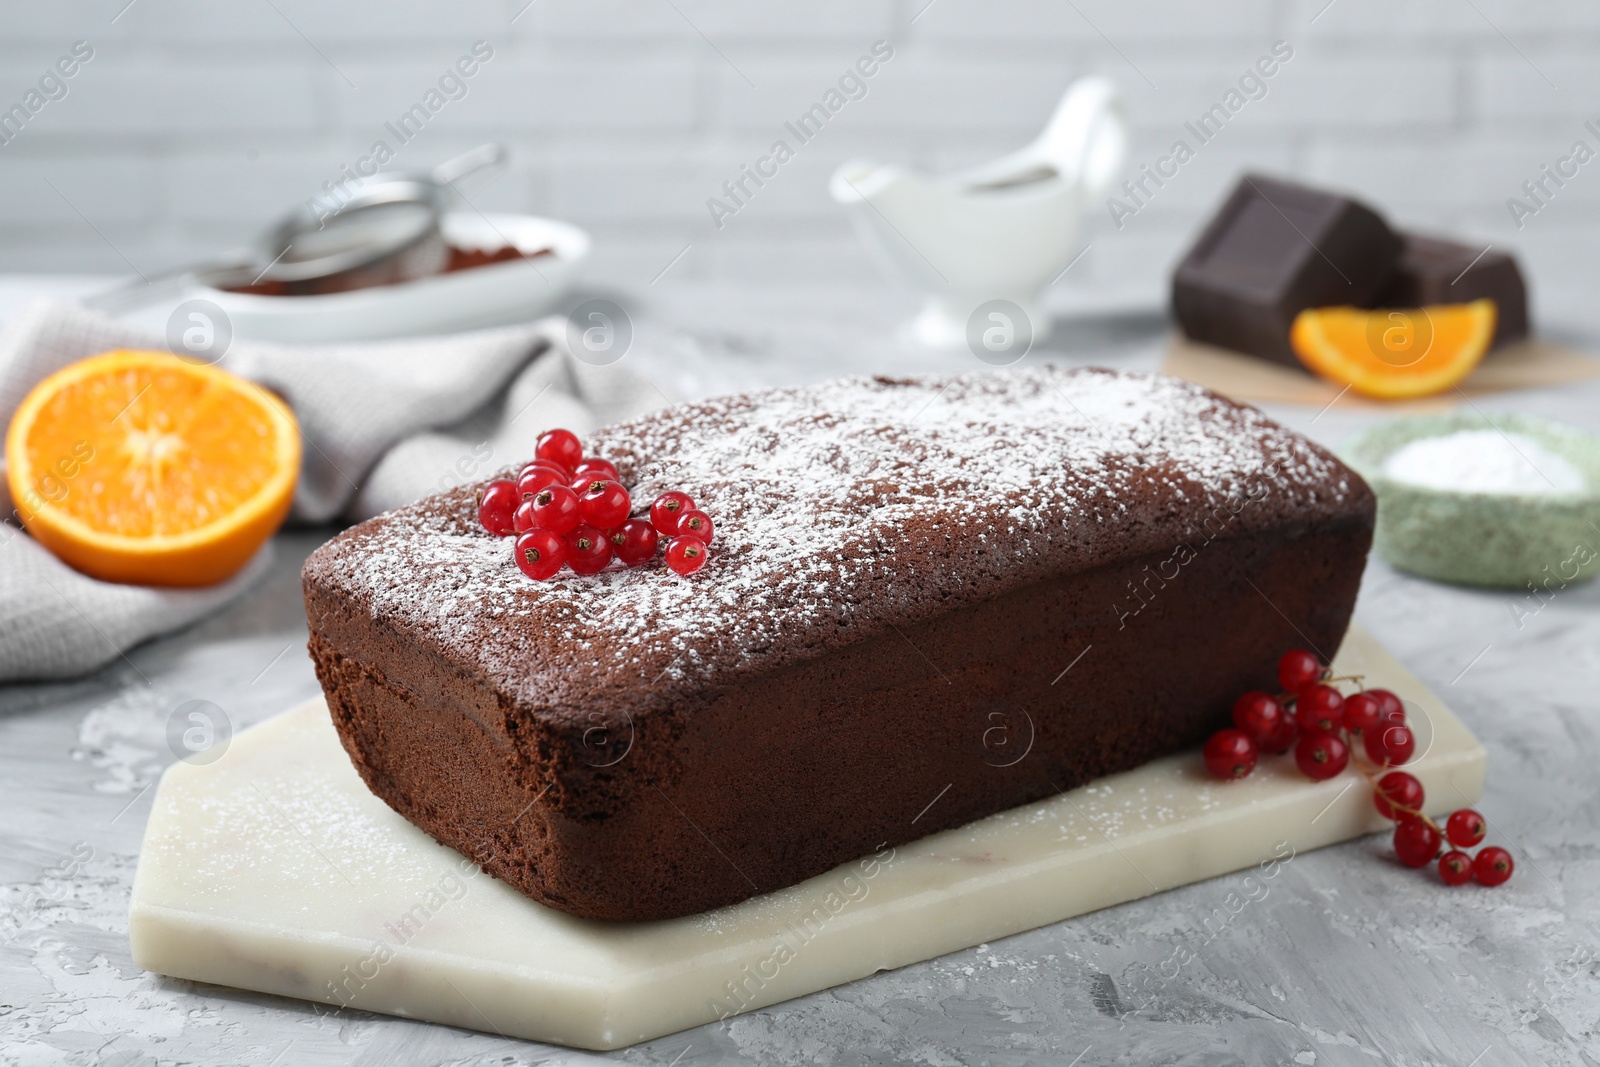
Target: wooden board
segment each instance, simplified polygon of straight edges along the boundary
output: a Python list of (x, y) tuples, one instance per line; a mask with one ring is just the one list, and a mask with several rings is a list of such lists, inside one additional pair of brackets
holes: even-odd
[(1600, 360), (1548, 340), (1532, 339), (1492, 351), (1460, 387), (1432, 397), (1406, 401), (1385, 401), (1365, 398), (1303, 370), (1194, 341), (1174, 333), (1160, 372), (1192, 381), (1238, 401), (1249, 403), (1291, 403), (1323, 408), (1337, 402), (1341, 408), (1359, 408), (1402, 415), (1448, 410), (1464, 402), (1463, 396), (1470, 398), (1516, 389), (1546, 387), (1600, 377)]

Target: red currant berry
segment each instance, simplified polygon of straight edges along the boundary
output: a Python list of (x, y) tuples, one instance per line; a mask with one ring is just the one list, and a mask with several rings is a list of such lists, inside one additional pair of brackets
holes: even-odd
[(631, 507), (631, 499), (627, 491), (617, 482), (604, 478), (591, 480), (577, 492), (583, 521), (604, 530), (615, 528), (627, 520)]
[(558, 535), (565, 535), (578, 526), (581, 520), (578, 497), (570, 488), (560, 485), (552, 485), (539, 490), (527, 503), (530, 509), (531, 528), (546, 529)]
[(504, 536), (513, 533), (513, 515), (519, 499), (515, 483), (502, 479), (491, 482), (479, 493), (477, 511), (479, 521), (487, 531), (496, 536)]
[(515, 544), (514, 559), (525, 575), (536, 580), (545, 580), (555, 575), (566, 560), (566, 547), (561, 537), (548, 530), (531, 529), (518, 536)]
[(1272, 695), (1261, 691), (1249, 691), (1240, 696), (1233, 705), (1232, 718), (1235, 726), (1259, 745), (1263, 745), (1274, 737), (1286, 717), (1283, 707)]
[(1344, 698), (1343, 725), (1348, 731), (1361, 732), (1376, 726), (1379, 720), (1380, 710), (1379, 702), (1366, 692), (1360, 692)]
[(1400, 766), (1410, 761), (1415, 751), (1415, 738), (1410, 728), (1403, 725), (1382, 725), (1363, 734), (1363, 743), (1368, 756), (1375, 763), (1385, 766)]
[(707, 546), (697, 538), (690, 535), (681, 535), (674, 538), (667, 548), (665, 555), (667, 565), (676, 573), (683, 576), (689, 576), (700, 570), (708, 562), (709, 554)]
[(540, 490), (550, 485), (564, 485), (568, 482), (563, 474), (552, 465), (542, 462), (526, 465), (519, 474), (516, 485), (520, 498), (524, 500), (531, 498)]
[(1482, 816), (1473, 809), (1461, 809), (1451, 814), (1446, 823), (1446, 835), (1451, 843), (1460, 848), (1476, 847), (1484, 838), (1487, 830), (1486, 823)]
[(551, 461), (570, 473), (583, 459), (581, 444), (577, 436), (570, 431), (563, 429), (552, 429), (539, 437), (536, 446), (535, 457)]
[(1408, 773), (1401, 771), (1392, 771), (1379, 778), (1374, 791), (1374, 803), (1377, 810), (1384, 818), (1397, 821), (1407, 817), (1415, 817), (1421, 813), (1425, 795), (1420, 781)]
[(1398, 715), (1403, 723), (1404, 711), (1403, 702), (1391, 691), (1384, 689), (1369, 689), (1364, 691), (1365, 695), (1378, 702), (1381, 720), (1383, 716)]
[(1278, 679), (1284, 690), (1290, 693), (1296, 693), (1320, 680), (1322, 669), (1321, 664), (1313, 654), (1304, 650), (1292, 650), (1281, 657), (1278, 664)]
[(1217, 731), (1206, 743), (1203, 750), (1203, 758), (1208, 769), (1215, 777), (1225, 779), (1241, 778), (1251, 773), (1257, 763), (1257, 749), (1255, 743), (1242, 731), (1230, 728)]
[(629, 567), (637, 566), (650, 560), (655, 556), (660, 536), (652, 525), (642, 519), (630, 519), (608, 534), (616, 558)]
[(1263, 751), (1276, 755), (1288, 752), (1294, 745), (1299, 735), (1298, 728), (1293, 717), (1285, 711), (1274, 733), (1265, 741), (1259, 744)]
[(536, 524), (531, 499), (524, 499), (518, 506), (513, 515), (513, 529), (516, 534), (520, 534), (534, 528)]
[(1350, 755), (1348, 746), (1342, 738), (1335, 734), (1317, 731), (1303, 734), (1295, 747), (1295, 760), (1297, 765), (1306, 776), (1314, 780), (1323, 780), (1341, 773), (1348, 764)]
[(1511, 855), (1507, 850), (1497, 847), (1489, 847), (1480, 850), (1473, 861), (1473, 872), (1478, 882), (1486, 886), (1496, 886), (1502, 884), (1510, 878), (1514, 870), (1514, 863)]
[(1337, 731), (1343, 723), (1344, 700), (1340, 693), (1330, 686), (1316, 684), (1307, 687), (1299, 692), (1296, 698), (1295, 716), (1298, 724), (1303, 731), (1332, 732)]
[(714, 526), (710, 517), (703, 511), (695, 509), (683, 513), (679, 518), (678, 533), (695, 536), (708, 545), (712, 542), (714, 535)]
[(592, 575), (605, 568), (611, 560), (613, 553), (611, 544), (602, 530), (587, 524), (578, 526), (566, 535), (567, 563), (579, 575)]
[(594, 480), (603, 478), (621, 483), (621, 479), (615, 466), (608, 461), (602, 459), (590, 457), (582, 460), (573, 471), (573, 480), (584, 479)]
[(1439, 852), (1442, 837), (1435, 828), (1419, 818), (1410, 817), (1402, 820), (1397, 826), (1393, 838), (1395, 853), (1401, 863), (1409, 867), (1422, 867), (1433, 861)]
[(1449, 850), (1439, 857), (1438, 867), (1441, 878), (1447, 885), (1454, 886), (1462, 885), (1472, 880), (1474, 873), (1474, 862), (1470, 854), (1457, 850)]
[(670, 537), (676, 534), (679, 521), (684, 513), (695, 510), (695, 503), (688, 495), (677, 491), (669, 491), (660, 495), (653, 503), (650, 510), (650, 521), (661, 535)]
[(522, 473), (527, 472), (530, 468), (539, 467), (544, 467), (556, 473), (564, 475), (569, 473), (566, 468), (553, 460), (536, 457), (525, 465), (522, 469)]

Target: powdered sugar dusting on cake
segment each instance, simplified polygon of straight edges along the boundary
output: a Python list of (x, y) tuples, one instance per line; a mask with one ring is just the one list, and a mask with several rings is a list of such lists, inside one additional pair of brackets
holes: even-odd
[(1170, 548), (1200, 535), (1207, 515), (1221, 515), (1230, 537), (1294, 516), (1327, 515), (1363, 487), (1331, 456), (1259, 414), (1176, 379), (1111, 371), (1042, 369), (911, 380), (862, 379), (706, 401), (600, 432), (586, 450), (615, 462), (640, 511), (667, 488), (687, 491), (717, 522), (710, 564), (692, 579), (680, 579), (658, 564), (534, 583), (511, 562), (511, 540), (492, 537), (474, 521), (472, 492), (461, 489), (381, 517), (342, 536), (309, 563), (400, 631), (433, 641), (456, 663), (475, 663), (487, 678), (515, 679), (506, 698), (556, 712), (644, 686), (665, 703), (681, 688), (728, 683), (1074, 569)]

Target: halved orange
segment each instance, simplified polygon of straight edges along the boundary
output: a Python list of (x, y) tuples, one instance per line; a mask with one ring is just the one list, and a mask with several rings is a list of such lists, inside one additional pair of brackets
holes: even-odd
[(1466, 303), (1403, 309), (1318, 308), (1301, 311), (1292, 325), (1290, 339), (1298, 358), (1315, 373), (1371, 397), (1394, 399), (1427, 396), (1452, 387), (1466, 378), (1487, 353), (1496, 329), (1496, 306), (1490, 298)]
[(289, 511), (300, 466), (299, 426), (287, 406), (268, 390), (215, 367), (194, 363), (164, 352), (113, 351), (79, 361), (40, 381), (17, 409), (6, 434), (7, 478), (17, 513), (32, 536), (66, 563), (87, 574), (108, 581), (169, 586), (205, 586), (234, 575), (275, 531)]

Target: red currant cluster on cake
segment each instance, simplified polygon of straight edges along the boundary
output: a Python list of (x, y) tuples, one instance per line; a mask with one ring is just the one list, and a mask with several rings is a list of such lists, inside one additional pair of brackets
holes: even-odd
[[(1415, 756), (1416, 738), (1407, 724), (1402, 700), (1386, 689), (1364, 689), (1346, 696), (1332, 683), (1358, 680), (1335, 678), (1310, 651), (1292, 650), (1280, 658), (1277, 676), (1284, 691), (1276, 695), (1256, 690), (1242, 694), (1233, 707), (1234, 728), (1217, 731), (1202, 749), (1206, 766), (1216, 778), (1242, 778), (1253, 771), (1260, 753), (1283, 754), (1293, 750), (1296, 765), (1309, 778), (1320, 781), (1340, 774), (1349, 764), (1358, 741), (1367, 759), (1355, 765), (1374, 787), (1373, 800), (1380, 815), (1397, 823), (1392, 842), (1398, 859), (1406, 866), (1421, 868), (1437, 860), (1441, 879), (1453, 887), (1474, 880), (1491, 887), (1509, 880), (1514, 866), (1510, 853), (1499, 847), (1485, 847), (1474, 856), (1463, 850), (1479, 845), (1486, 833), (1486, 823), (1478, 812), (1466, 808), (1452, 813), (1442, 827), (1423, 812), (1424, 788), (1414, 775), (1396, 769)], [(1454, 846), (1441, 854), (1444, 843)]]
[(632, 517), (634, 506), (629, 491), (621, 484), (616, 467), (607, 460), (584, 456), (579, 438), (566, 429), (553, 429), (538, 438), (535, 459), (521, 469), (515, 481), (503, 479), (490, 482), (478, 495), (477, 512), (480, 523), (494, 536), (515, 536), (514, 559), (521, 570), (536, 581), (552, 578), (565, 566), (581, 576), (599, 573), (615, 559), (631, 568), (653, 560), (663, 539), (667, 539), (665, 562), (677, 574), (687, 576), (699, 571), (709, 559), (709, 545), (715, 533), (711, 518), (683, 492), (665, 491), (652, 503), (647, 516)]

